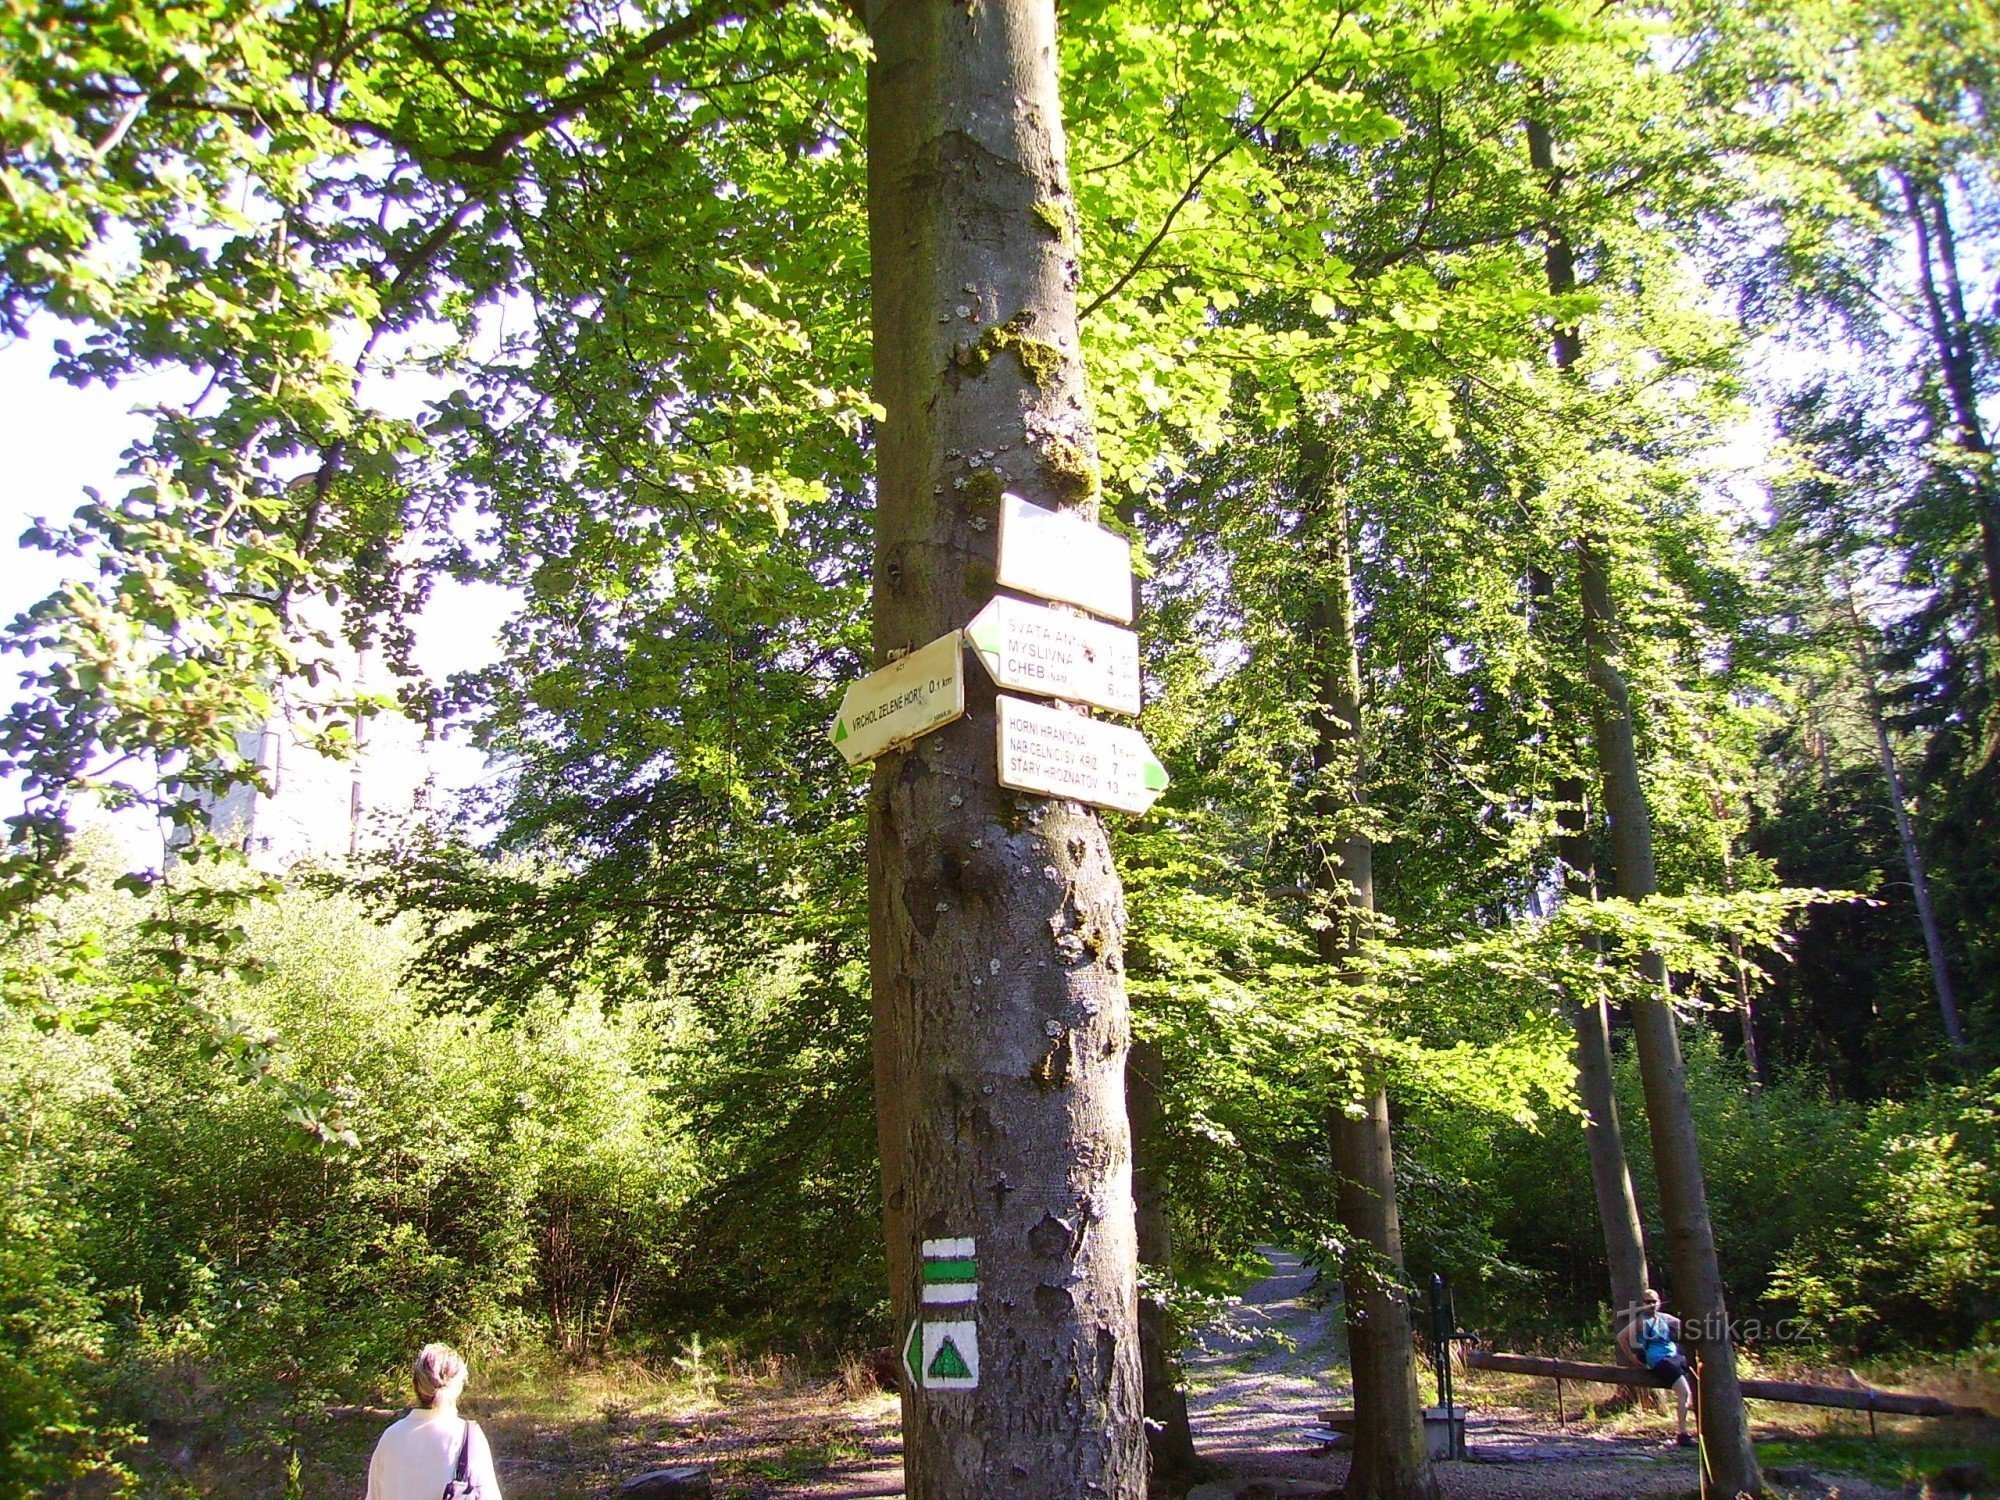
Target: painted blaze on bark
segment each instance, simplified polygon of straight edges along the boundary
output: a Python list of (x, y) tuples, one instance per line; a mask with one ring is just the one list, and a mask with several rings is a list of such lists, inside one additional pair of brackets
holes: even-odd
[[(1006, 792), (997, 785), (994, 689), (971, 672), (965, 718), (876, 763), (870, 801), (870, 911), (878, 1108), (888, 1249), (899, 1341), (922, 1315), (922, 1241), (971, 1239), (979, 1268), (975, 1300), (932, 1311), (976, 1324), (978, 1379), (973, 1389), (904, 1389), (905, 1484), (911, 1497), (1142, 1497), (1145, 1487), (1130, 1156), (1122, 1083), (1130, 1027), (1122, 974), (1123, 900), (1101, 819), (1084, 806)], [(875, 50), (869, 81), (869, 174), (878, 473), (873, 639), (877, 664), (968, 623), (994, 593), (999, 495), (1006, 489), (1047, 505), (1095, 504), (1095, 455), (1076, 340), (1074, 224), (1057, 92), (1051, 0), (874, 0), (865, 11)]]

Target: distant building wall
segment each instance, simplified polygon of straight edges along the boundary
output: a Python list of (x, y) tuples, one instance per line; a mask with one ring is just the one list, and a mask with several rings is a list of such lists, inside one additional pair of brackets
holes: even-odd
[[(395, 815), (409, 810), (432, 777), (429, 739), (422, 728), (400, 712), (381, 712), (349, 725), (356, 731), (356, 750), (345, 760), (323, 755), (311, 742), (327, 721), (307, 719), (299, 706), (286, 702), (262, 729), (239, 732), (238, 753), (262, 767), (268, 792), (240, 783), (207, 805), (208, 826), (225, 841), (243, 849), (256, 867), (278, 872), (304, 860), (327, 860), (359, 854), (380, 837), (381, 814)], [(342, 651), (342, 682), (357, 688), (370, 687), (368, 654)]]

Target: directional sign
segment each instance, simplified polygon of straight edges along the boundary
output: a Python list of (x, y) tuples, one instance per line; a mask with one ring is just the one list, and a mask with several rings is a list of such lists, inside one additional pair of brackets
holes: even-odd
[(1142, 814), (1168, 785), (1168, 775), (1138, 730), (1098, 721), (1002, 694), (998, 698), (999, 780), (1002, 786)]
[(847, 687), (829, 737), (850, 766), (926, 735), (964, 714), (963, 635), (956, 630)]
[(965, 630), (966, 638), (997, 686), (1097, 705), (1120, 713), (1137, 714), (1141, 706), (1138, 637), (1133, 631), (1099, 621), (1062, 614), (1048, 607), (1000, 596), (992, 600)]
[(1133, 618), (1131, 544), (1125, 538), (1072, 514), (1048, 510), (1007, 492), (1002, 498), (997, 580), (1001, 586), (1073, 604), (1124, 624)]
[(976, 1322), (966, 1321), (912, 1323), (903, 1351), (904, 1365), (913, 1385), (926, 1390), (974, 1390), (979, 1384), (979, 1351)]

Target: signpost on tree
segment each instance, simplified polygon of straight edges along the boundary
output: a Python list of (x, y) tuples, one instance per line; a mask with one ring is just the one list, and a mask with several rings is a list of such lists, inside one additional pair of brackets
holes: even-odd
[[(885, 1227), (903, 1379), (905, 1483), (910, 1500), (1140, 1500), (1146, 1490), (1130, 1147), (1123, 1094), (1129, 1015), (1122, 974), (1123, 899), (1100, 814), (1075, 799), (1009, 791), (999, 780), (997, 690), (980, 674), (965, 674), (965, 714), (874, 760), (869, 816), (870, 946)], [(878, 666), (974, 623), (1001, 583), (1000, 531), (1050, 530), (1095, 551), (1096, 453), (1077, 341), (1075, 224), (1058, 92), (1053, 0), (871, 0), (868, 144), (877, 474), (873, 633)], [(1082, 606), (1116, 614), (1117, 602), (1086, 563)], [(1037, 591), (1042, 575), (1017, 576), (1009, 542), (1011, 586)], [(1123, 617), (1131, 616), (1128, 550)]]

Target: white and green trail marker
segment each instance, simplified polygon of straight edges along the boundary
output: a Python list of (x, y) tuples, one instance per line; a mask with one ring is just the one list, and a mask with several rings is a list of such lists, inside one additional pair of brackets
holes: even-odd
[(1078, 801), (1143, 814), (1169, 785), (1168, 774), (1139, 731), (1001, 694), (998, 698), (999, 784), (1012, 789)]
[(969, 1390), (977, 1388), (979, 1381), (979, 1351), (976, 1325), (972, 1320), (913, 1323), (904, 1350), (904, 1361), (913, 1385), (925, 1390)]
[(912, 741), (961, 717), (965, 709), (962, 631), (953, 631), (847, 687), (829, 737), (850, 766)]
[(968, 1304), (977, 1300), (978, 1274), (974, 1239), (969, 1238), (925, 1240), (922, 1246), (922, 1300), (925, 1306)]
[(965, 629), (966, 640), (998, 687), (1099, 706), (1123, 714), (1137, 714), (1141, 708), (1139, 642), (1136, 632), (1097, 620), (1062, 614), (1053, 608), (997, 595)]
[(1008, 492), (1002, 496), (997, 581), (1002, 587), (1073, 604), (1123, 624), (1133, 619), (1133, 583), (1129, 540), (1072, 513), (1049, 510)]
[[(968, 1316), (978, 1295), (978, 1272), (975, 1240), (970, 1237), (923, 1240), (921, 1250), (923, 1315), (912, 1324), (903, 1349), (904, 1364), (913, 1387), (928, 1390), (971, 1390), (978, 1386), (979, 1353), (976, 1323)], [(925, 1321), (933, 1308), (952, 1308), (958, 1316), (949, 1321)]]

